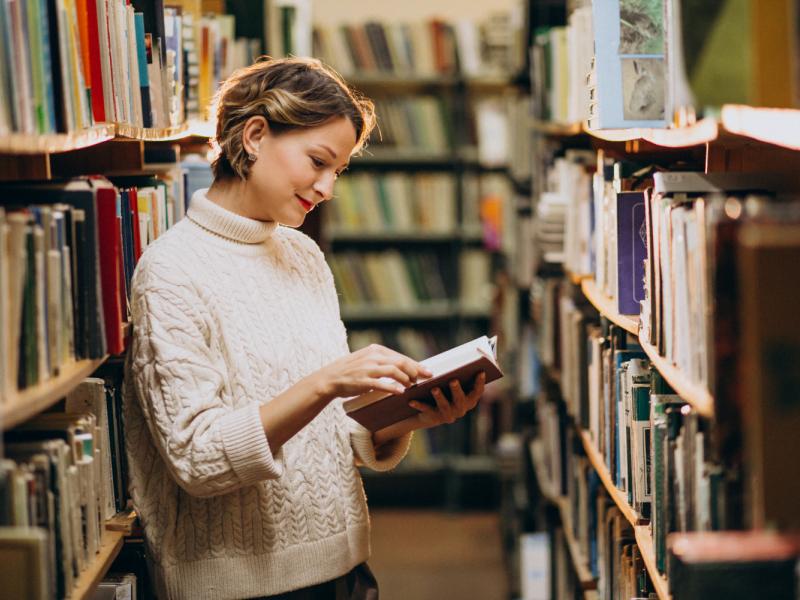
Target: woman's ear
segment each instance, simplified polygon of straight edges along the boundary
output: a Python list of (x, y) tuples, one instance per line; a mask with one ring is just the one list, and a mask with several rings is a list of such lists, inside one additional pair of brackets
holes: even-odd
[(259, 152), (260, 144), (263, 138), (270, 135), (269, 128), (267, 121), (263, 116), (253, 116), (248, 119), (243, 129), (242, 136), (242, 141), (243, 147), (246, 153), (251, 156), (257, 156)]

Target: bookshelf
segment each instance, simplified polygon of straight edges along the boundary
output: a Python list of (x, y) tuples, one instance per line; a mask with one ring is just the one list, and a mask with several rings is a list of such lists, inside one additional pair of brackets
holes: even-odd
[(89, 565), (79, 576), (69, 597), (70, 600), (88, 600), (109, 569), (122, 548), (124, 540), (124, 533), (107, 529), (102, 532), (100, 550)]
[(714, 400), (709, 391), (686, 377), (681, 370), (658, 353), (657, 349), (644, 339), (640, 339), (640, 344), (656, 368), (682, 398), (696, 409), (702, 415), (711, 419), (714, 415)]
[[(634, 596), (656, 595), (660, 600), (689, 598), (686, 581), (704, 569), (715, 569), (721, 581), (738, 568), (736, 549), (722, 561), (704, 555), (677, 574), (671, 536), (689, 532), (701, 539), (712, 532), (770, 527), (787, 534), (798, 527), (792, 516), (777, 506), (789, 495), (800, 502), (797, 489), (761, 480), (770, 471), (794, 471), (792, 462), (782, 460), (797, 434), (795, 415), (777, 412), (766, 386), (741, 391), (769, 366), (766, 337), (800, 344), (798, 329), (766, 308), (775, 297), (784, 307), (800, 302), (800, 287), (791, 275), (775, 274), (768, 289), (762, 272), (746, 261), (740, 230), (756, 229), (757, 213), (736, 208), (757, 205), (760, 215), (783, 225), (760, 233), (762, 255), (771, 247), (798, 257), (797, 213), (776, 215), (782, 207), (798, 208), (800, 105), (789, 93), (796, 81), (794, 55), (784, 48), (769, 87), (753, 71), (725, 90), (701, 88), (720, 73), (694, 71), (699, 48), (684, 48), (685, 58), (670, 63), (664, 114), (647, 116), (664, 125), (636, 124), (615, 69), (625, 62), (622, 37), (604, 40), (618, 15), (612, 3), (579, 4), (555, 1), (551, 10), (535, 8), (531, 51), (532, 109), (528, 124), (533, 143), (533, 213), (542, 219), (532, 273), (530, 323), (535, 334), (541, 384), (534, 395), (537, 449), (532, 455), (535, 471), (549, 470), (565, 489), (578, 519), (579, 539), (599, 539), (603, 530), (588, 525), (617, 511), (636, 547), (616, 558), (635, 559), (637, 573), (647, 572), (647, 586)], [(686, 3), (665, 0), (658, 4), (668, 12), (679, 4), (684, 14), (664, 27), (710, 32), (702, 41), (707, 52), (712, 34), (741, 41), (743, 52), (738, 58), (714, 56), (718, 68), (737, 68), (750, 51), (764, 58), (766, 40), (798, 38), (785, 24), (782, 5), (764, 15), (765, 23), (743, 20), (747, 41), (727, 23), (696, 23)], [(686, 190), (675, 184), (697, 175), (703, 183)], [(789, 422), (787, 437), (777, 441), (776, 428)], [(686, 84), (691, 93), (677, 98), (668, 95)], [(608, 560), (598, 562), (601, 589)], [(762, 412), (774, 420), (772, 428), (757, 420)], [(757, 341), (740, 338), (738, 327), (753, 334)], [(590, 128), (604, 118), (609, 128)], [(769, 469), (762, 458), (774, 451)], [(606, 63), (606, 45), (616, 48)], [(783, 176), (777, 184), (768, 178), (777, 172)], [(688, 105), (691, 94), (701, 110)], [(666, 44), (668, 54), (681, 46)], [(787, 231), (795, 231), (788, 249)], [(768, 377), (785, 378), (773, 369)], [(702, 495), (712, 489), (713, 502)], [(647, 444), (636, 438), (646, 432)]]
[(628, 129), (590, 129), (585, 122), (563, 123), (533, 121), (532, 130), (554, 138), (565, 138), (584, 135), (602, 142), (645, 142), (659, 147), (679, 149), (708, 144), (739, 145), (756, 142), (766, 145), (800, 151), (800, 146), (794, 133), (800, 128), (800, 109), (772, 108), (730, 104), (722, 106), (717, 115), (704, 117), (691, 124), (671, 128), (659, 129), (636, 128)]
[(584, 278), (580, 283), (582, 292), (585, 296), (600, 313), (611, 321), (632, 334), (638, 336), (639, 330), (638, 318), (627, 315), (623, 315), (619, 314), (614, 305), (614, 301), (599, 290), (596, 285), (593, 278)]
[(86, 129), (70, 133), (61, 134), (57, 133), (42, 135), (36, 135), (13, 133), (0, 136), (0, 154), (26, 155), (31, 154), (45, 154), (74, 151), (113, 139), (116, 134), (116, 126), (112, 124), (99, 124)]

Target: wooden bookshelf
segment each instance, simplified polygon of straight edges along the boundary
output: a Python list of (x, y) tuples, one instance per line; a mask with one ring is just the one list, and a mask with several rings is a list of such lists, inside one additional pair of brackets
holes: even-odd
[(588, 565), (588, 561), (581, 551), (578, 541), (575, 537), (573, 527), (569, 502), (567, 498), (561, 497), (556, 502), (561, 518), (562, 527), (567, 545), (577, 577), (582, 589), (584, 590), (597, 588), (597, 580), (593, 577)]
[(638, 317), (619, 314), (615, 306), (615, 301), (604, 294), (597, 286), (593, 278), (588, 278), (581, 281), (581, 288), (585, 296), (598, 311), (602, 315), (617, 325), (634, 335), (639, 335), (639, 321)]
[(712, 395), (705, 387), (688, 379), (684, 373), (667, 359), (659, 354), (656, 348), (640, 335), (639, 342), (651, 362), (675, 391), (682, 399), (693, 407), (700, 415), (710, 418), (714, 417), (714, 404)]
[(617, 488), (605, 463), (603, 456), (596, 447), (589, 432), (577, 429), (587, 457), (600, 478), (608, 493), (628, 521), (634, 526), (638, 525), (642, 520), (636, 511), (631, 507), (622, 491)]
[(89, 359), (72, 362), (62, 367), (59, 375), (33, 387), (10, 395), (0, 407), (0, 425), (3, 431), (9, 429), (29, 419), (52, 405), (64, 396), (85, 378), (89, 376), (105, 361), (106, 357), (99, 359)]
[(11, 133), (0, 137), (0, 154), (46, 154), (67, 152), (88, 147), (113, 139), (115, 135), (115, 124), (100, 124), (72, 133), (64, 133), (36, 135)]
[(102, 534), (100, 550), (86, 569), (80, 574), (70, 595), (68, 600), (81, 600), (90, 598), (98, 585), (105, 575), (122, 548), (124, 536), (121, 532), (105, 529)]
[(107, 520), (105, 524), (105, 529), (121, 533), (125, 536), (129, 536), (133, 534), (137, 526), (137, 522), (138, 516), (135, 510), (129, 510), (118, 513), (113, 517)]
[(584, 126), (583, 130), (596, 139), (611, 142), (645, 141), (658, 146), (670, 148), (685, 148), (712, 143), (731, 144), (742, 144), (749, 140), (792, 150), (800, 150), (800, 110), (757, 107), (741, 105), (724, 105), (718, 117), (706, 117), (693, 124), (684, 127), (656, 129), (647, 128), (643, 129), (637, 128), (610, 130), (592, 130)]
[(455, 164), (459, 159), (455, 154), (447, 152), (434, 152), (412, 149), (391, 149), (376, 147), (368, 147), (363, 154), (352, 158), (351, 165), (378, 165), (401, 166), (412, 166), (421, 164), (445, 167)]
[(703, 145), (719, 139), (720, 128), (716, 118), (705, 118), (689, 126), (678, 128), (647, 128), (607, 129), (601, 130), (585, 128), (586, 132), (591, 136), (602, 141), (615, 142), (641, 141), (668, 148), (685, 148)]
[(459, 315), (459, 308), (450, 302), (437, 302), (439, 303), (421, 304), (416, 307), (407, 309), (391, 307), (373, 306), (366, 305), (359, 307), (342, 307), (342, 320), (347, 321), (371, 321), (380, 322), (403, 321), (421, 321), (454, 318)]
[(772, 145), (794, 150), (800, 150), (800, 110), (793, 109), (759, 108), (741, 105), (724, 105), (720, 115), (721, 123), (725, 130), (731, 134), (749, 138)]
[(667, 579), (659, 573), (656, 567), (654, 547), (650, 526), (647, 525), (634, 526), (635, 538), (647, 570), (657, 594), (660, 600), (670, 600), (669, 588)]
[(585, 129), (582, 123), (578, 122), (572, 123), (562, 123), (543, 121), (534, 119), (532, 122), (532, 129), (541, 134), (552, 137), (573, 137), (581, 135), (585, 133)]
[(129, 138), (144, 141), (168, 141), (177, 139), (181, 137), (183, 133), (187, 131), (188, 127), (187, 122), (177, 126), (165, 128), (148, 128), (138, 127), (126, 124), (116, 124), (116, 134), (118, 137)]
[(390, 230), (378, 231), (336, 229), (330, 228), (325, 235), (326, 239), (333, 243), (339, 242), (356, 243), (377, 243), (381, 242), (392, 243), (424, 243), (451, 242), (461, 240), (463, 236), (460, 231), (442, 232), (404, 231), (394, 231)]

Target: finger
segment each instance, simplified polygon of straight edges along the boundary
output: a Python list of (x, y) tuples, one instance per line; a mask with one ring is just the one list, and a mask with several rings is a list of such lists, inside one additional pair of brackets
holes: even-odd
[(365, 389), (370, 389), (382, 391), (393, 394), (401, 394), (406, 391), (406, 387), (389, 378), (379, 377), (369, 377), (364, 380), (364, 385)]
[(449, 423), (454, 422), (455, 416), (453, 413), (453, 409), (451, 405), (440, 388), (438, 387), (432, 389), (432, 394), (436, 403), (438, 410), (442, 417)]
[(388, 364), (386, 365), (379, 365), (373, 368), (369, 372), (370, 377), (388, 377), (393, 379), (405, 387), (412, 385), (413, 381), (408, 374), (394, 365)]
[(459, 381), (457, 380), (451, 380), (449, 383), (453, 400), (456, 416), (460, 418), (468, 411), (468, 401), (467, 396), (464, 392)]
[(482, 372), (476, 376), (474, 385), (472, 390), (469, 395), (469, 399), (472, 403), (473, 408), (482, 395), (485, 389), (486, 373)]
[(422, 413), (433, 415), (437, 415), (437, 410), (432, 407), (426, 403), (413, 400), (409, 402), (409, 406)]
[(414, 380), (423, 377), (428, 377), (432, 376), (432, 372), (426, 367), (420, 363), (403, 354), (388, 348), (382, 347), (384, 355), (388, 358), (395, 364), (409, 374), (410, 377)]

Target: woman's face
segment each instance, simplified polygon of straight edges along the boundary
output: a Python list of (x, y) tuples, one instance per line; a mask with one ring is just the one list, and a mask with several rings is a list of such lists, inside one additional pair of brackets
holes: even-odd
[(252, 163), (246, 186), (246, 211), (248, 217), (264, 221), (273, 221), (292, 227), (300, 226), (309, 212), (318, 204), (332, 197), (335, 180), (347, 166), (356, 142), (356, 133), (351, 121), (345, 117), (338, 117), (316, 127), (295, 129), (276, 135), (272, 133), (265, 127), (257, 141), (257, 159)]

